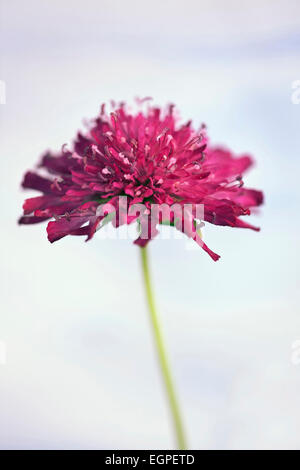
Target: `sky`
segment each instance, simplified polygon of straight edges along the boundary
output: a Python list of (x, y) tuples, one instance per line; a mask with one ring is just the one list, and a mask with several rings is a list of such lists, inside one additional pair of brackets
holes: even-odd
[(99, 233), (86, 245), (81, 238), (70, 237), (50, 246), (44, 225), (18, 227), (17, 222), (25, 195), (19, 186), (24, 172), (35, 165), (45, 149), (59, 150), (64, 143), (70, 143), (77, 130), (84, 127), (83, 120), (97, 116), (100, 104), (111, 99), (133, 101), (136, 96), (152, 96), (156, 104), (176, 103), (183, 120), (193, 119), (196, 125), (206, 122), (211, 141), (231, 148), (235, 153), (251, 153), (257, 164), (245, 179), (246, 185), (264, 190), (266, 203), (251, 221), (261, 227), (260, 233), (206, 225), (202, 235), (211, 249), (222, 256), (216, 264), (199, 248), (192, 249), (184, 240), (154, 240), (150, 245), (151, 264), (157, 301), (191, 449), (299, 449), (300, 326), (299, 309), (299, 194), (300, 106), (292, 102), (293, 83), (300, 78), (300, 4), (296, 1), (226, 1), (102, 1), (42, 1), (0, 0), (0, 81), (5, 82), (6, 104), (0, 104), (1, 192), (2, 231), (0, 276), (1, 294), (0, 334), (0, 449), (114, 449), (173, 448), (174, 442), (145, 304), (138, 248), (129, 240), (102, 240)]

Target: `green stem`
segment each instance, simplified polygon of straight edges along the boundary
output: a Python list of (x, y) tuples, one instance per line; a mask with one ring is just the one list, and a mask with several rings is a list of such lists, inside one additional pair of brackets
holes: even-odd
[(185, 437), (180, 413), (175, 391), (166, 354), (163, 340), (156, 311), (150, 277), (147, 250), (144, 246), (141, 250), (141, 255), (145, 289), (153, 332), (157, 350), (158, 357), (165, 386), (171, 413), (173, 419), (174, 427), (178, 449), (185, 450), (186, 446)]

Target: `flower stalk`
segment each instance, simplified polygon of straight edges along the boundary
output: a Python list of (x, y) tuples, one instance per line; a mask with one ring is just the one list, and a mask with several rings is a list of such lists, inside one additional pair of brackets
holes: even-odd
[(152, 328), (159, 362), (164, 383), (173, 423), (177, 446), (178, 450), (184, 450), (187, 448), (184, 430), (181, 416), (173, 382), (167, 357), (163, 339), (155, 305), (150, 275), (147, 249), (146, 246), (141, 248), (141, 255), (143, 275), (144, 283), (150, 318)]

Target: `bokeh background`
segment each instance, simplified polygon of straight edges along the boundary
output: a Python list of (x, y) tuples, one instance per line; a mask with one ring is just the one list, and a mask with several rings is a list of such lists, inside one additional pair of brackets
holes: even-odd
[(6, 363), (0, 364), (0, 447), (4, 449), (104, 449), (173, 448), (173, 438), (159, 370), (156, 362), (141, 281), (139, 250), (129, 241), (100, 240), (99, 234), (88, 244), (73, 236), (50, 246), (43, 225), (22, 228), (15, 225), (25, 196), (19, 187), (23, 172), (34, 165), (45, 148), (57, 149), (71, 140), (83, 119), (96, 116), (101, 102), (112, 99), (133, 101), (135, 96), (153, 96), (155, 104), (176, 103), (184, 119), (207, 123), (212, 142), (225, 144), (238, 153), (251, 152), (258, 164), (245, 180), (248, 186), (263, 188), (267, 200), (260, 214), (251, 219), (263, 228), (260, 233), (206, 225), (204, 232), (206, 242), (223, 258), (216, 264), (200, 249), (192, 250), (179, 240), (158, 240), (151, 242), (151, 261), (159, 309), (185, 419), (191, 449), (300, 449), (300, 361), (296, 346), (300, 339), (299, 294), (299, 195), (300, 105), (292, 104), (292, 82), (300, 79), (300, 3), (296, 0), (209, 1), (67, 0), (1, 0), (0, 49), (0, 79), (6, 82), (6, 104), (0, 104), (1, 156), (1, 295), (0, 340), (6, 347)]

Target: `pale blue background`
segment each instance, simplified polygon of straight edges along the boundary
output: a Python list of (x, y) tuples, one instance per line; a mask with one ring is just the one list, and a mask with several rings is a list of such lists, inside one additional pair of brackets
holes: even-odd
[(164, 1), (41, 1), (1, 0), (0, 48), (1, 80), (6, 80), (6, 105), (0, 105), (1, 153), (1, 298), (0, 339), (7, 345), (7, 364), (0, 366), (0, 448), (171, 448), (173, 444), (160, 376), (156, 364), (140, 278), (139, 251), (130, 241), (101, 241), (98, 236), (87, 245), (79, 238), (67, 238), (51, 246), (46, 239), (45, 226), (16, 227), (24, 195), (18, 188), (23, 172), (34, 165), (45, 148), (59, 149), (82, 125), (82, 118), (95, 116), (101, 102), (151, 95), (157, 103), (176, 102), (184, 119), (192, 118), (197, 125), (206, 121), (212, 141), (226, 144), (237, 152), (251, 152), (258, 164), (245, 182), (266, 192), (266, 203), (260, 215), (251, 220), (263, 227), (261, 233), (206, 226), (203, 234), (208, 245), (223, 257), (216, 264), (201, 250), (187, 250), (184, 241), (156, 241), (151, 244), (152, 265), (159, 307), (182, 406), (191, 447), (211, 449), (268, 448), (300, 448), (300, 367), (291, 360), (293, 342), (300, 339), (299, 294), (299, 195), (300, 105), (291, 104), (292, 82), (300, 78), (300, 5), (298, 1)]

